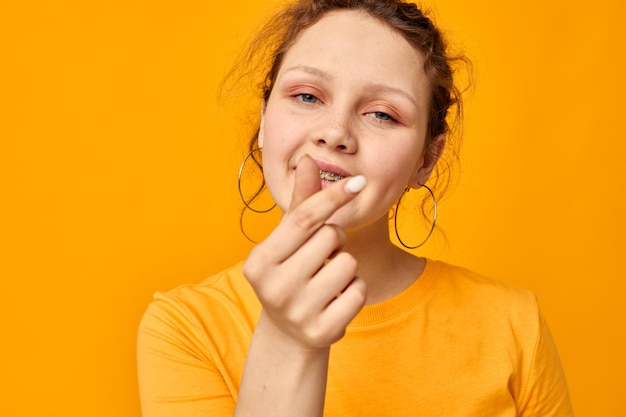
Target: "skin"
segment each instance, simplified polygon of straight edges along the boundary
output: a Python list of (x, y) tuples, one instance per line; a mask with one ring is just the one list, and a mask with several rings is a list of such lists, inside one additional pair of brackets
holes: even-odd
[[(255, 290), (263, 309), (250, 346), (235, 412), (235, 416), (322, 416), (330, 346), (343, 337), (346, 327), (365, 304), (387, 300), (407, 288), (421, 273), (425, 261), (395, 247), (389, 240), (387, 212), (407, 185), (417, 188), (428, 179), (445, 143), (443, 136), (434, 138), (425, 150), (429, 87), (423, 68), (423, 55), (392, 28), (360, 11), (330, 12), (302, 33), (286, 54), (271, 95), (264, 107), (259, 143), (263, 148), (264, 174), (272, 196), (284, 213), (281, 222), (266, 240), (255, 247), (244, 264), (244, 273)], [(357, 193), (346, 186), (350, 177), (335, 183), (320, 180), (319, 167), (352, 176), (363, 175), (368, 180), (365, 188)]]

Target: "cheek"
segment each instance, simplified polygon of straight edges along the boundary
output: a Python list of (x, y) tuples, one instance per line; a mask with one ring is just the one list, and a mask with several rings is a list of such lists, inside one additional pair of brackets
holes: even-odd
[(271, 159), (274, 163), (278, 159), (282, 158), (291, 151), (294, 145), (295, 132), (288, 122), (277, 122), (275, 117), (269, 117), (264, 121), (263, 132), (263, 145), (264, 153), (268, 153), (268, 159)]
[(272, 197), (279, 207), (284, 211), (289, 205), (293, 185), (292, 176), (290, 171), (289, 158), (284, 152), (284, 148), (272, 140), (266, 140), (262, 158), (263, 168), (263, 174), (266, 185)]
[(378, 171), (382, 179), (389, 187), (396, 188), (404, 188), (408, 183), (413, 174), (417, 169), (420, 161), (419, 154), (419, 149), (413, 144), (408, 141), (409, 145), (405, 146), (398, 146), (391, 149), (379, 149), (375, 157), (373, 166), (375, 171)]
[(393, 160), (387, 159), (380, 159), (378, 165), (373, 166), (373, 171), (370, 171), (370, 176), (366, 190), (369, 188), (367, 195), (368, 205), (376, 207), (374, 215), (379, 216), (383, 215), (393, 206), (408, 183), (409, 171), (406, 164), (411, 163), (406, 157), (400, 159), (396, 156)]
[(281, 153), (284, 152), (284, 143), (285, 134), (283, 130), (283, 124), (275, 122), (275, 117), (268, 111), (262, 126), (262, 130), (261, 135), (263, 139), (263, 154), (264, 166), (271, 166), (271, 164), (275, 164), (279, 158)]

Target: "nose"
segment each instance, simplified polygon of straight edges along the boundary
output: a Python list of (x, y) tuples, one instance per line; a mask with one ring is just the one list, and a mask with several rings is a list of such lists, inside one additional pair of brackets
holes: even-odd
[(314, 139), (317, 145), (327, 147), (332, 150), (339, 151), (345, 153), (354, 153), (357, 149), (357, 142), (354, 133), (354, 122), (346, 112), (338, 112), (333, 114), (321, 121), (321, 125), (317, 135), (315, 135)]

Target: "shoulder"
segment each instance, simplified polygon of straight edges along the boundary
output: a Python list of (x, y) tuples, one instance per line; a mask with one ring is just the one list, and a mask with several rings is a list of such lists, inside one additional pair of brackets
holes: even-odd
[(249, 327), (255, 323), (260, 313), (260, 306), (254, 292), (243, 274), (241, 262), (231, 267), (207, 278), (198, 284), (186, 284), (165, 292), (156, 292), (144, 315), (140, 326), (140, 330), (153, 329), (160, 332), (168, 330), (177, 332), (204, 333), (213, 328), (226, 328), (236, 323)]
[(470, 357), (475, 360), (483, 355), (488, 359), (483, 365), (493, 372), (506, 370), (509, 389), (514, 395), (518, 409), (524, 411), (519, 415), (540, 416), (572, 416), (567, 386), (556, 348), (548, 327), (537, 303), (535, 295), (529, 290), (459, 267), (436, 261), (428, 261), (427, 266), (428, 278), (432, 283), (432, 288), (429, 307), (441, 328), (447, 332), (449, 340), (455, 340), (454, 346), (462, 346), (471, 352)]
[(465, 268), (437, 261), (428, 261), (426, 271), (431, 275), (432, 285), (432, 293), (431, 302), (433, 307), (449, 318), (453, 317), (464, 326), (470, 326), (477, 331), (492, 334), (509, 334), (513, 339), (525, 341), (526, 348), (532, 349), (541, 327), (541, 316), (535, 295), (528, 290), (497, 279), (491, 278)]
[(519, 311), (524, 313), (537, 312), (537, 304), (535, 295), (529, 290), (473, 271), (466, 268), (449, 264), (444, 262), (428, 260), (426, 272), (432, 276), (434, 289), (440, 294), (454, 297), (454, 301), (461, 304), (470, 305), (484, 309), (505, 309), (511, 311)]
[(258, 313), (252, 292), (242, 272), (241, 263), (195, 284), (183, 285), (166, 292), (157, 292), (142, 318), (137, 335), (137, 365), (142, 407), (160, 415), (180, 415), (182, 410), (218, 409), (227, 410), (232, 414), (233, 405), (232, 394), (243, 369), (244, 361)]
[(434, 262), (430, 265), (433, 278), (433, 288), (429, 309), (437, 319), (439, 326), (456, 335), (462, 346), (477, 346), (490, 352), (490, 356), (498, 363), (508, 363), (518, 365), (532, 355), (541, 333), (542, 319), (534, 294), (527, 290), (511, 284), (482, 275), (468, 269), (439, 262)]
[(166, 292), (157, 292), (154, 296), (154, 301), (171, 302), (177, 302), (190, 305), (209, 302), (213, 304), (230, 304), (247, 303), (251, 297), (255, 297), (253, 291), (243, 273), (242, 261), (233, 266), (220, 272), (208, 277), (199, 283), (195, 284), (185, 284)]

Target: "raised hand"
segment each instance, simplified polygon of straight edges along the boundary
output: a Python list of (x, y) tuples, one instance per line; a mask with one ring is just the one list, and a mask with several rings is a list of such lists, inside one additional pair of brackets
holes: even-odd
[(336, 225), (326, 223), (332, 214), (354, 198), (365, 185), (365, 179), (361, 177), (348, 178), (321, 190), (318, 165), (307, 155), (300, 160), (296, 169), (294, 189), (290, 206), (277, 227), (266, 240), (259, 244), (251, 253), (244, 266), (244, 274), (250, 282), (263, 306), (262, 320), (270, 320), (272, 327), (284, 336), (281, 341), (289, 340), (308, 350), (327, 348), (342, 337), (348, 324), (364, 305), (366, 292), (365, 283), (357, 277), (358, 264), (350, 254), (341, 251), (346, 239), (344, 231)]

